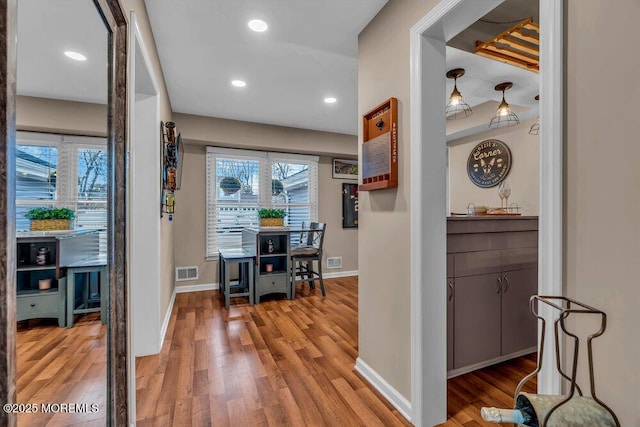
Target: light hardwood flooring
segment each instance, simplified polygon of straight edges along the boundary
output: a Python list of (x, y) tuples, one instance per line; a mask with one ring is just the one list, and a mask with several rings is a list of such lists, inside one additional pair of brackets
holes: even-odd
[(65, 403), (88, 404), (98, 404), (98, 412), (75, 413), (53, 412), (45, 413), (40, 410), (34, 414), (18, 414), (18, 427), (59, 426), (104, 426), (106, 422), (106, 326), (101, 324), (99, 313), (93, 313), (79, 318), (73, 328), (59, 328), (56, 322), (41, 320), (32, 320), (19, 323), (17, 337), (17, 402), (24, 404), (60, 404)]
[[(274, 426), (286, 425), (367, 426), (397, 426), (410, 424), (353, 370), (357, 353), (357, 277), (326, 280), (327, 298), (321, 299), (319, 290), (311, 291), (299, 283), (296, 300), (271, 299), (251, 308), (242, 297), (233, 301), (230, 310), (224, 310), (216, 291), (201, 292), (177, 295), (162, 351), (159, 355), (140, 358), (136, 360), (138, 426), (207, 426), (211, 425)], [(58, 328), (55, 324), (32, 320), (18, 329), (18, 403), (99, 403), (100, 412), (92, 414), (51, 414), (19, 415), (18, 426), (105, 426), (106, 329), (96, 313), (81, 318), (72, 328)], [(510, 407), (517, 382), (535, 367), (535, 354), (448, 380), (448, 421), (441, 426), (490, 426), (481, 420), (479, 409), (483, 406)], [(535, 381), (527, 390), (535, 390)]]
[[(508, 361), (466, 374), (448, 380), (447, 409), (448, 421), (439, 426), (450, 427), (495, 426), (495, 424), (483, 421), (480, 415), (480, 408), (484, 406), (492, 407), (513, 408), (514, 392), (520, 380), (534, 370), (536, 366), (536, 353)], [(536, 392), (536, 381), (534, 377), (525, 387), (523, 391), (528, 392)]]
[(353, 370), (357, 353), (357, 277), (326, 280), (327, 296), (323, 300), (318, 289), (311, 292), (307, 286), (298, 285), (297, 299), (290, 301), (285, 299), (267, 300), (250, 308), (245, 299), (234, 300), (229, 310), (223, 308), (217, 291), (202, 292), (177, 295), (162, 351), (159, 355), (139, 358), (137, 362), (137, 426), (208, 425), (269, 426), (353, 426), (395, 426), (408, 425), (405, 419), (398, 413)]

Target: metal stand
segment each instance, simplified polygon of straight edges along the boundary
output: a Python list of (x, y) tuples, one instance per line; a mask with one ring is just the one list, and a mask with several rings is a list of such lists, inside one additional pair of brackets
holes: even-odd
[[(592, 341), (603, 334), (606, 328), (606, 314), (600, 310), (566, 297), (554, 296), (543, 296), (533, 295), (530, 300), (530, 309), (534, 316), (542, 322), (541, 338), (538, 353), (538, 363), (535, 371), (523, 378), (518, 385), (515, 392), (515, 408), (530, 404), (534, 407), (541, 427), (591, 425), (620, 427), (620, 423), (612, 410), (601, 400), (596, 396), (594, 374)], [(546, 326), (546, 321), (537, 312), (540, 303), (545, 304), (559, 311), (559, 315), (554, 324), (556, 367), (561, 376), (570, 382), (570, 389), (567, 396), (557, 396), (520, 393), (524, 385), (541, 371), (543, 360)], [(600, 316), (601, 323), (599, 331), (588, 336), (587, 343), (589, 376), (591, 397), (584, 396), (576, 380), (579, 350), (579, 337), (566, 329), (566, 319), (573, 314), (595, 315)], [(572, 367), (570, 376), (563, 371), (560, 360), (560, 330), (568, 337), (573, 338), (574, 345)], [(562, 414), (572, 415), (580, 414), (579, 424), (574, 424), (566, 418)], [(578, 396), (573, 397), (577, 389)], [(550, 416), (555, 414), (553, 421)]]

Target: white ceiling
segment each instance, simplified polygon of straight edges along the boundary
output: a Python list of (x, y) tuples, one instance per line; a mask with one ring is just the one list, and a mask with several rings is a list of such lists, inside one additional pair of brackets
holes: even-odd
[[(388, 0), (164, 0), (147, 0), (146, 4), (170, 97), (173, 111), (177, 112), (351, 134), (356, 134), (359, 121), (357, 115), (357, 36)], [(270, 27), (265, 33), (255, 33), (247, 27), (248, 21), (255, 18), (265, 20)], [(247, 81), (247, 87), (237, 88), (229, 84), (233, 78)], [(323, 99), (330, 96), (337, 98), (336, 104), (325, 104)]]
[[(353, 134), (357, 134), (357, 35), (387, 0), (207, 0), (153, 0), (146, 2), (174, 111), (209, 116)], [(87, 0), (18, 0), (18, 94), (105, 104), (107, 97), (107, 32), (92, 2)], [(534, 100), (539, 88), (539, 75), (451, 47), (446, 48), (447, 69), (466, 68), (466, 75), (457, 81), (459, 89), (472, 107), (500, 100), (501, 94), (492, 88), (500, 82), (511, 81), (515, 84), (506, 94), (507, 101), (522, 114), (537, 115), (538, 102)], [(248, 20), (257, 17), (269, 22), (269, 31), (255, 34), (246, 27)], [(459, 133), (466, 126), (478, 126), (479, 117), (448, 122)], [(76, 50), (87, 56), (86, 62), (72, 61), (63, 55), (64, 50)], [(230, 86), (230, 79), (244, 78), (248, 85), (241, 89)], [(337, 104), (326, 104), (322, 101), (327, 95), (338, 98)], [(447, 97), (454, 83), (447, 78)], [(523, 13), (516, 8), (512, 15)], [(509, 18), (503, 14), (498, 19)]]
[[(17, 93), (22, 95), (105, 104), (107, 100), (107, 46), (108, 40), (107, 31), (92, 2), (87, 0), (18, 0), (18, 14)], [(87, 60), (83, 62), (74, 61), (63, 55), (66, 50), (76, 51), (86, 56)]]

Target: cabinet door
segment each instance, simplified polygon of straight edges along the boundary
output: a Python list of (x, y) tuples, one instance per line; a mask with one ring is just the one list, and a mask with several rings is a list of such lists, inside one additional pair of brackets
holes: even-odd
[(454, 368), (458, 368), (484, 361), (500, 356), (501, 342), (501, 292), (498, 280), (500, 274), (486, 274), (455, 278), (455, 287), (454, 336)]
[(455, 293), (454, 279), (450, 277), (447, 281), (447, 353), (447, 371), (452, 370), (454, 365), (454, 291)]
[(502, 354), (506, 355), (532, 347), (537, 345), (537, 320), (529, 310), (529, 300), (531, 296), (537, 294), (537, 268), (529, 268), (504, 273), (502, 303)]

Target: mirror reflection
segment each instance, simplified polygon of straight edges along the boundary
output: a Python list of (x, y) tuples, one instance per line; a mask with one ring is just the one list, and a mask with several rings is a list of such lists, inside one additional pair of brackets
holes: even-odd
[(17, 402), (38, 405), (39, 412), (18, 414), (18, 425), (106, 425), (107, 288), (107, 206), (108, 188), (107, 165), (107, 61), (108, 33), (93, 3), (85, 0), (67, 0), (52, 2), (44, 0), (18, 0), (17, 111), (16, 185), (17, 291), (16, 306), (17, 322)]

